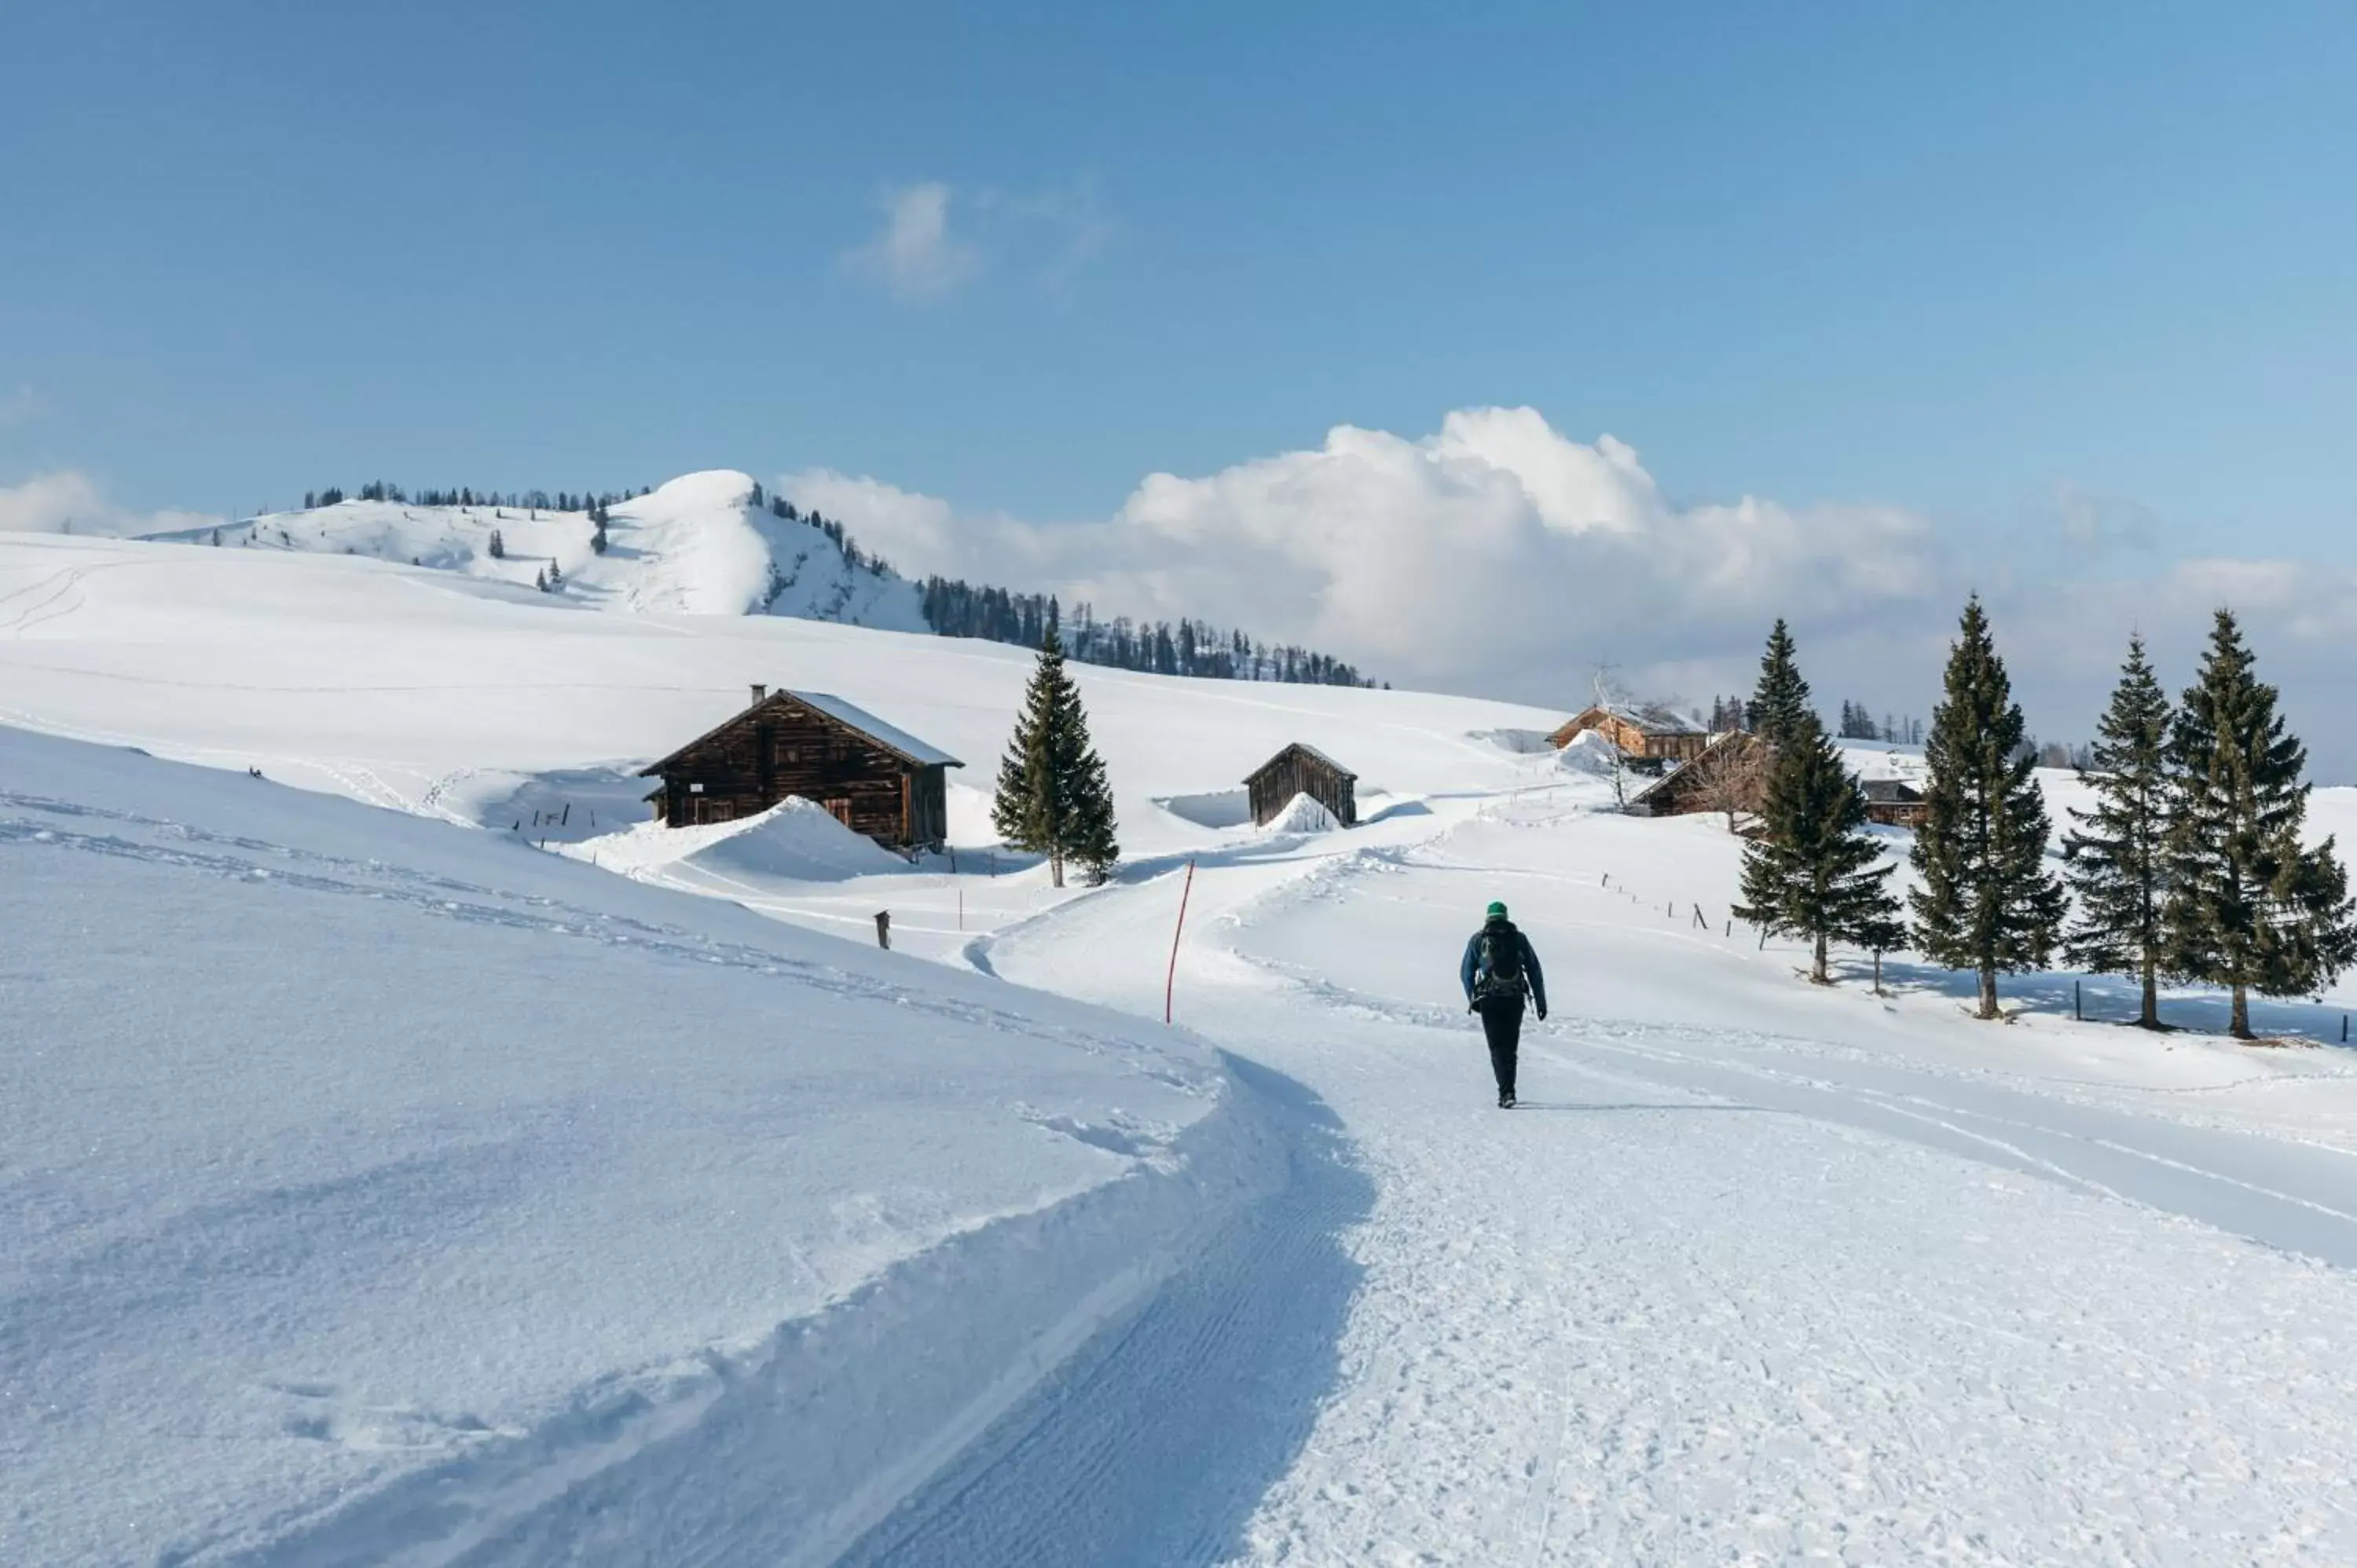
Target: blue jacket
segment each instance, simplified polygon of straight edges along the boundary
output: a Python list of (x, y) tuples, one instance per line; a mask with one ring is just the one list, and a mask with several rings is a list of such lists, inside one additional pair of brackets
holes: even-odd
[[(1526, 936), (1510, 922), (1496, 922), (1495, 928), (1520, 944), (1525, 983), (1540, 1013), (1547, 1010), (1543, 972), (1538, 959)], [(1469, 1004), (1475, 1000), (1481, 940), (1494, 927), (1487, 925), (1468, 941), (1460, 965), (1460, 981)]]

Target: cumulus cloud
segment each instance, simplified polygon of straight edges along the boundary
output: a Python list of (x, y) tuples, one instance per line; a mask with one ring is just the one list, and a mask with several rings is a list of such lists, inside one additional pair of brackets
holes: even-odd
[(0, 487), (0, 532), (70, 532), (96, 535), (132, 536), (213, 525), (221, 520), (210, 514), (173, 510), (144, 512), (120, 506), (109, 499), (97, 482), (79, 471), (60, 470), (35, 477), (15, 487)]
[[(2327, 726), (2357, 685), (2346, 667), (2357, 574), (2265, 560), (2159, 560), (2151, 516), (2134, 505), (2058, 489), (2050, 521), (2065, 549), (2044, 553), (1900, 506), (1867, 502), (1790, 504), (1762, 498), (1673, 503), (1626, 442), (1566, 438), (1533, 409), (1459, 410), (1422, 438), (1340, 425), (1318, 447), (1246, 461), (1200, 478), (1151, 474), (1108, 519), (1044, 523), (966, 512), (882, 480), (818, 469), (780, 477), (780, 492), (828, 513), (903, 567), (1091, 600), (1101, 616), (1199, 617), (1332, 652), (1397, 682), (1571, 706), (1607, 660), (1638, 691), (1695, 702), (1749, 688), (1767, 627), (1779, 615), (1792, 621), (1823, 708), (1854, 698), (1876, 712), (1929, 717), (1955, 618), (1967, 593), (1984, 595), (2038, 734), (2074, 741), (2089, 735), (2130, 632), (2141, 627), (2173, 686), (2189, 682), (2214, 607), (2244, 614), (2255, 644), (2333, 777), (2357, 777), (2357, 741), (2344, 746)], [(2100, 575), (2068, 569), (2069, 558), (2126, 553), (2138, 568)]]
[(1113, 612), (1156, 618), (1209, 614), (1419, 682), (1537, 693), (1576, 683), (1582, 660), (1641, 663), (1750, 646), (1761, 613), (1882, 616), (1932, 595), (1943, 575), (1942, 545), (1924, 519), (1899, 509), (1863, 505), (1792, 509), (1755, 498), (1685, 508), (1671, 504), (1629, 446), (1606, 435), (1591, 445), (1565, 438), (1531, 409), (1474, 409), (1449, 414), (1437, 433), (1418, 439), (1337, 426), (1319, 447), (1245, 462), (1203, 478), (1149, 475), (1108, 521), (1044, 527), (1001, 516), (971, 518), (880, 481), (817, 470), (781, 478), (786, 493), (845, 520), (861, 538), (918, 568), (1043, 582)]
[(887, 191), (881, 199), (884, 219), (881, 229), (866, 242), (845, 253), (842, 263), (853, 273), (875, 282), (900, 299), (914, 301), (936, 300), (950, 295), (982, 269), (982, 253), (976, 246), (952, 231), (952, 190), (945, 183), (927, 182)]

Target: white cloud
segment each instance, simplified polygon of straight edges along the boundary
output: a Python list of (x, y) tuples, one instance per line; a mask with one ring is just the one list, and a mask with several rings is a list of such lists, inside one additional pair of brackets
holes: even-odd
[(70, 532), (93, 535), (133, 536), (212, 525), (222, 520), (210, 514), (174, 510), (141, 512), (114, 504), (91, 478), (75, 470), (60, 470), (36, 477), (15, 487), (0, 487), (0, 532)]
[[(1577, 701), (1597, 661), (1612, 660), (1633, 688), (1695, 701), (1749, 689), (1768, 624), (1790, 618), (1823, 709), (1854, 698), (1874, 710), (1929, 718), (1956, 616), (1967, 593), (1982, 592), (2037, 732), (2069, 740), (2089, 736), (2130, 632), (2141, 626), (2171, 686), (2189, 682), (2214, 607), (2231, 604), (2330, 774), (2357, 779), (2357, 743), (2327, 727), (2357, 689), (2346, 651), (2357, 633), (2357, 573), (2252, 560), (2160, 561), (2144, 509), (2059, 489), (2053, 510), (2064, 550), (2034, 550), (2017, 533), (1936, 526), (1923, 512), (1875, 503), (1787, 504), (1758, 497), (1684, 506), (1669, 501), (1631, 446), (1608, 435), (1587, 444), (1565, 437), (1531, 409), (1459, 410), (1421, 439), (1340, 425), (1318, 447), (1246, 461), (1200, 478), (1149, 475), (1109, 519), (1056, 524), (959, 512), (944, 500), (823, 469), (781, 477), (780, 492), (834, 516), (901, 567), (1090, 599), (1102, 616), (1198, 617), (1335, 653), (1392, 682), (1567, 705)], [(2136, 569), (2095, 577), (2069, 564), (2090, 551), (2126, 555)]]
[(865, 244), (845, 253), (842, 263), (856, 274), (874, 281), (905, 301), (928, 301), (946, 297), (982, 269), (982, 253), (976, 246), (951, 231), (952, 192), (945, 183), (926, 182), (887, 192), (880, 201), (886, 218), (880, 231)]

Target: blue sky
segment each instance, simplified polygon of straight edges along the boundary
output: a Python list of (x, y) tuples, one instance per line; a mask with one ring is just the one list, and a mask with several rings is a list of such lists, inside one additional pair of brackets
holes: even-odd
[(1761, 497), (1797, 510), (1851, 503), (1906, 510), (1966, 564), (2024, 541), (2019, 571), (2133, 576), (2204, 554), (2347, 568), (2357, 479), (2344, 456), (2357, 401), (2357, 10), (2340, 5), (1185, 6), (376, 5), (16, 2), (0, 12), (0, 489), (64, 473), (125, 509), (248, 510), (329, 482), (619, 488), (708, 466), (875, 478), (965, 516), (1099, 524), (1131, 509), (1145, 475), (1200, 476), (1320, 446), (1340, 424), (1425, 439), (1455, 410), (1530, 406), (1570, 443), (1618, 436), (1675, 508)]
[[(1567, 7), (1186, 6), (1152, 18), (1105, 6), (385, 6), (16, 3), (0, 38), (0, 478), (70, 465), (142, 505), (238, 506), (380, 470), (415, 482), (622, 484), (708, 464), (870, 471), (968, 505), (1052, 516), (1103, 515), (1148, 470), (1190, 473), (1316, 441), (1337, 422), (1421, 433), (1456, 406), (1530, 403), (1572, 435), (1619, 435), (1681, 496), (1879, 499), (1997, 524), (2063, 481), (2139, 502), (2187, 536), (2337, 553), (2357, 491), (2338, 449), (2357, 412), (2354, 25), (2346, 6)], [(941, 298), (900, 300), (841, 262), (877, 229), (881, 193), (927, 181), (949, 187), (951, 231), (978, 247), (980, 268)], [(1066, 258), (1081, 220), (1103, 235), (1092, 255)]]

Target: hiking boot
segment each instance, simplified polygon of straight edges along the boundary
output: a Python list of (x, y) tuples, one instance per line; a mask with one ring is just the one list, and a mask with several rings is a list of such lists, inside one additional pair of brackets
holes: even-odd
[(1516, 1099), (1513, 1093), (1510, 1091), (1501, 1091), (1498, 1100), (1498, 1106), (1501, 1109), (1511, 1109), (1515, 1107)]

